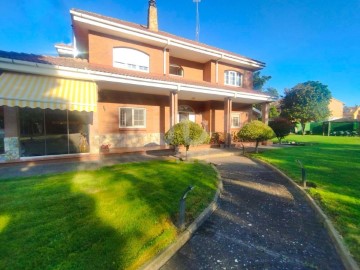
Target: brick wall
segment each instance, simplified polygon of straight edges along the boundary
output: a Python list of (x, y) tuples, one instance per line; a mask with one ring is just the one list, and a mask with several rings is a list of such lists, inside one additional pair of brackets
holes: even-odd
[(223, 85), (225, 84), (224, 79), (224, 73), (226, 70), (230, 70), (238, 72), (242, 74), (243, 78), (242, 77), (243, 83), (242, 88), (252, 89), (253, 84), (252, 79), (252, 72), (248, 70), (232, 65), (227, 64), (219, 62), (218, 67), (219, 85)]
[(184, 78), (191, 80), (199, 81), (203, 81), (204, 71), (204, 65), (200, 63), (195, 62), (173, 57), (170, 56), (170, 65), (174, 64), (178, 65), (182, 67), (184, 71)]
[(113, 66), (113, 48), (118, 47), (123, 47), (135, 49), (143, 52), (149, 55), (150, 59), (150, 72), (157, 74), (163, 74), (163, 49), (158, 47), (151, 46), (144, 43), (133, 41), (108, 35), (95, 32), (90, 32), (88, 36), (89, 40), (89, 62), (101, 65), (109, 66)]

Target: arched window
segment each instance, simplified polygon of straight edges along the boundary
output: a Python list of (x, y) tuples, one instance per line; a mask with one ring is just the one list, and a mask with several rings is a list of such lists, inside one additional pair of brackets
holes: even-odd
[(143, 52), (134, 49), (128, 48), (113, 48), (113, 66), (115, 67), (127, 69), (136, 70), (144, 72), (149, 72), (149, 55)]
[(224, 77), (225, 85), (238, 86), (242, 86), (242, 74), (236, 71), (228, 70), (226, 72), (225, 70)]
[(183, 77), (184, 76), (184, 72), (182, 67), (178, 65), (174, 64), (170, 64), (169, 69), (169, 73), (172, 75), (180, 76)]

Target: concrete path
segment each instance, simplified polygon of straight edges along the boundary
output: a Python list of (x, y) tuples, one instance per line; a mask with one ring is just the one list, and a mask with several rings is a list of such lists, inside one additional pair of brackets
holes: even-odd
[(219, 201), (220, 206), (212, 215), (199, 229), (184, 247), (183, 247), (160, 269), (165, 270), (192, 269), (344, 269), (340, 259), (324, 227), (319, 223), (313, 210), (293, 186), (289, 184), (287, 180), (271, 170), (244, 157), (234, 156), (211, 159), (207, 160), (217, 164), (224, 181), (224, 191)]

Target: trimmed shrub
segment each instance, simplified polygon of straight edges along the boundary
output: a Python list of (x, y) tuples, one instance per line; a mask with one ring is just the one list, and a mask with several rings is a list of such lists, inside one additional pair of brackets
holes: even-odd
[(164, 138), (165, 142), (169, 144), (174, 146), (178, 146), (183, 145), (186, 149), (186, 156), (189, 149), (190, 145), (196, 145), (204, 143), (208, 143), (210, 139), (209, 136), (205, 130), (203, 130), (201, 126), (189, 120), (185, 120), (175, 125), (166, 132)]
[(255, 152), (258, 153), (258, 146), (259, 142), (265, 141), (275, 137), (276, 136), (273, 130), (268, 126), (262, 122), (257, 120), (251, 122), (246, 124), (237, 134), (238, 138), (243, 141), (252, 141), (256, 142)]
[(274, 119), (270, 122), (269, 121), (269, 126), (271, 127), (280, 143), (281, 144), (282, 139), (289, 135), (293, 125), (288, 119), (279, 117)]

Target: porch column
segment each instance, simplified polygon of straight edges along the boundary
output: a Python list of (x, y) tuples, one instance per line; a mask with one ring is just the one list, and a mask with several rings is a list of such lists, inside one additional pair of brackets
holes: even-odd
[(16, 107), (12, 107), (4, 106), (4, 129), (5, 133), (4, 140), (5, 160), (15, 160), (20, 158), (20, 147), (19, 138), (20, 134), (19, 119), (19, 115), (18, 108)]
[(170, 92), (170, 127), (174, 126), (178, 121), (177, 117), (178, 115), (178, 92), (176, 91), (172, 91), (174, 92)]
[(232, 102), (231, 98), (225, 98), (224, 103), (224, 128), (225, 144), (226, 146), (230, 146), (231, 144), (231, 118), (232, 106)]
[(90, 120), (89, 118), (89, 141), (90, 153), (99, 153), (100, 149), (99, 136), (98, 123), (98, 112), (91, 112), (89, 116)]
[(261, 107), (262, 109), (262, 122), (266, 124), (267, 125), (268, 125), (269, 119), (269, 110), (270, 106), (269, 103), (263, 103)]

